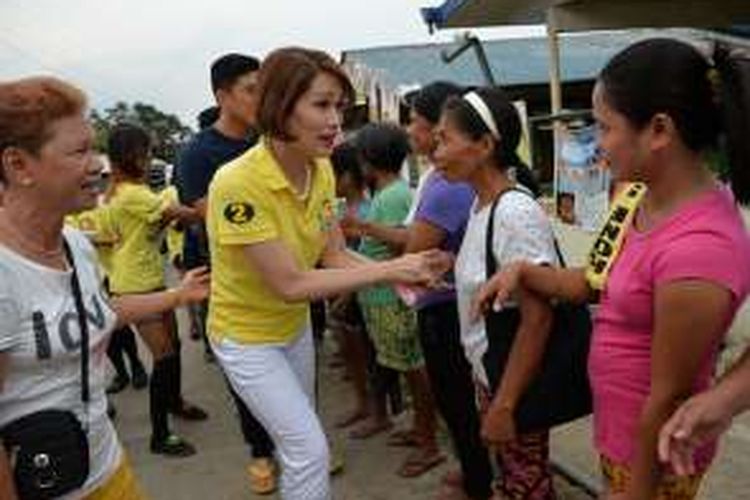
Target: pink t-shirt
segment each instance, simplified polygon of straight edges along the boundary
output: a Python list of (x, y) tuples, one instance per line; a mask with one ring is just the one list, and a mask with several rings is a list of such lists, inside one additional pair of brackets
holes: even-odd
[[(632, 228), (627, 233), (620, 253), (610, 273), (595, 322), (589, 366), (594, 396), (594, 415), (595, 441), (599, 452), (616, 463), (629, 464), (634, 456), (638, 420), (650, 389), (651, 351), (654, 293), (657, 286), (680, 279), (700, 279), (720, 284), (733, 293), (732, 307), (725, 320), (725, 326), (703, 362), (695, 384), (695, 391), (705, 389), (709, 384), (720, 343), (750, 288), (750, 240), (730, 190), (724, 187), (717, 187), (685, 205), (676, 213), (647, 232), (640, 232)], [(704, 468), (709, 465), (715, 451), (715, 442), (698, 451), (697, 463)], [(684, 331), (685, 342), (690, 342), (691, 331)]]

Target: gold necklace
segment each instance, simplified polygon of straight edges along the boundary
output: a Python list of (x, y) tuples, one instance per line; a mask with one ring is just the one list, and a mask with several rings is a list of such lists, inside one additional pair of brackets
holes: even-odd
[(43, 260), (47, 262), (54, 262), (59, 263), (64, 254), (64, 249), (61, 245), (57, 248), (51, 250), (43, 248), (30, 240), (8, 219), (7, 215), (3, 214), (0, 220), (6, 232), (10, 237), (11, 241), (25, 254), (31, 257), (35, 260)]
[(315, 167), (308, 167), (305, 169), (306, 173), (305, 181), (302, 192), (297, 192), (296, 194), (299, 199), (303, 201), (307, 199), (310, 191), (312, 180), (312, 173), (311, 169)]

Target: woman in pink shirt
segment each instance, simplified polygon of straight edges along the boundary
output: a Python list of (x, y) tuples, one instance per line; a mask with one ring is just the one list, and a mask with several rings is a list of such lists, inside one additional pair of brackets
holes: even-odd
[[(652, 39), (635, 44), (614, 57), (603, 70), (593, 92), (594, 114), (600, 129), (599, 143), (617, 181), (645, 183), (646, 191), (625, 227), (619, 249), (601, 292), (589, 363), (594, 400), (595, 445), (599, 451), (609, 499), (690, 499), (696, 496), (700, 482), (714, 455), (715, 441), (695, 451), (696, 471), (692, 476), (680, 477), (658, 463), (657, 442), (659, 430), (682, 400), (708, 387), (719, 346), (750, 287), (750, 242), (732, 192), (717, 180), (708, 167), (707, 152), (715, 150), (723, 123), (737, 124), (736, 113), (742, 113), (734, 64), (727, 57), (715, 57), (712, 63), (690, 45), (671, 39)], [(545, 296), (585, 302), (593, 290), (583, 269), (564, 269), (520, 263), (495, 276), (479, 293), (478, 303), (499, 305), (519, 286)], [(733, 127), (726, 135), (732, 187), (739, 201), (748, 201), (750, 181), (742, 176), (749, 156), (747, 132)]]

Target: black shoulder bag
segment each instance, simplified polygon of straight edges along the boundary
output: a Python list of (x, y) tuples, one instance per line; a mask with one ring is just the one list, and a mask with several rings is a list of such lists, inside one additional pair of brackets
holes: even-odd
[(81, 423), (72, 411), (55, 409), (43, 410), (22, 417), (4, 426), (0, 431), (9, 459), (18, 495), (23, 500), (40, 500), (58, 497), (82, 487), (89, 474), (88, 417), (90, 397), (89, 390), (88, 362), (89, 358), (89, 333), (80, 284), (71, 250), (65, 241), (65, 252), (71, 267), (71, 283), (81, 334), (81, 399), (84, 406), (85, 424)]
[[(588, 305), (559, 302), (553, 306), (554, 317), (543, 358), (538, 371), (521, 398), (515, 412), (515, 422), (518, 433), (525, 433), (549, 429), (592, 413), (592, 401), (587, 369), (587, 361), (592, 327)], [(521, 318), (519, 307), (514, 307), (486, 313), (485, 320), (488, 348), (482, 360), (493, 394), (499, 386), (516, 337)], [(493, 249), (495, 212), (501, 198), (508, 190), (498, 195), (492, 204), (486, 234), (486, 276), (488, 280), (494, 275), (497, 269)], [(561, 265), (565, 267), (564, 258), (555, 239), (555, 249)], [(518, 189), (510, 189), (524, 193), (530, 195)]]

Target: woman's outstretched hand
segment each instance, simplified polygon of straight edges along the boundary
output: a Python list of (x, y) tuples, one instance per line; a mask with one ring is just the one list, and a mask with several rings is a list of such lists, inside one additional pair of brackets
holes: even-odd
[(727, 402), (722, 399), (720, 392), (714, 389), (694, 396), (682, 404), (661, 430), (658, 447), (660, 459), (666, 463), (670, 463), (678, 475), (691, 475), (696, 473), (694, 458), (695, 451), (706, 443), (717, 438), (728, 429), (732, 421), (732, 413)]
[(391, 281), (398, 283), (422, 286), (430, 288), (441, 288), (444, 284), (443, 276), (452, 269), (454, 261), (453, 255), (447, 252), (433, 249), (417, 253), (406, 254), (392, 261)]
[(365, 232), (365, 226), (364, 222), (355, 216), (348, 214), (340, 220), (340, 227), (346, 238), (360, 238), (366, 235)]
[(486, 312), (490, 310), (499, 311), (517, 289), (520, 284), (521, 271), (523, 266), (523, 262), (514, 262), (504, 267), (482, 286), (478, 290), (473, 299), (471, 310), (471, 318), (476, 321)]

